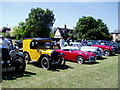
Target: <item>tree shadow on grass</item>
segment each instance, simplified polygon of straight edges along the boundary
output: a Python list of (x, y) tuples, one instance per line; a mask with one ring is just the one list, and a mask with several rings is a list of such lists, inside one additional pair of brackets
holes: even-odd
[(61, 70), (65, 70), (70, 68), (73, 69), (73, 67), (66, 65), (53, 65), (50, 70), (53, 71), (61, 72), (59, 71)]
[(33, 73), (31, 72), (26, 71), (22, 73), (12, 72), (6, 72), (2, 74), (2, 79), (5, 80), (14, 80), (18, 78), (25, 77), (30, 77), (32, 75), (36, 75), (36, 73)]
[(103, 58), (97, 58), (97, 60), (104, 60), (108, 58), (105, 57), (101, 57)]
[[(69, 69), (70, 68), (74, 68), (67, 65), (61, 65), (55, 64), (57, 65), (51, 65), (50, 71), (58, 71), (59, 72), (61, 70)], [(33, 65), (39, 68), (42, 68), (39, 62), (30, 62), (29, 64)]]
[(95, 61), (97, 62), (88, 63), (84, 63), (84, 65), (93, 65), (101, 63), (99, 62)]
[(107, 57), (119, 56), (115, 54), (116, 55), (110, 55)]

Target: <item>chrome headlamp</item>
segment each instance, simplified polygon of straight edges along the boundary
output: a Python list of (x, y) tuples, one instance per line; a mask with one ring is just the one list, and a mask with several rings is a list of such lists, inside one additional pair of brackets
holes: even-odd
[(88, 53), (85, 53), (86, 56), (88, 56)]

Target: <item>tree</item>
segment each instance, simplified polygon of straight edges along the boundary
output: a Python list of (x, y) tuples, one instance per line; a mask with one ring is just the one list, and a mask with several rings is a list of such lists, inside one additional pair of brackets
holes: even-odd
[(25, 37), (29, 37), (29, 35), (27, 31), (27, 26), (24, 22), (20, 22), (19, 25), (20, 26), (14, 26), (10, 33), (11, 37), (16, 37), (16, 39), (24, 39)]
[(54, 16), (53, 11), (52, 11), (48, 9), (46, 9), (46, 11), (40, 8), (35, 8), (37, 9), (32, 8), (30, 14), (29, 12), (29, 16), (26, 20), (26, 25), (28, 25), (27, 31), (30, 35), (30, 37), (49, 37), (49, 34), (53, 25), (55, 21), (55, 20)]
[(80, 17), (75, 28), (75, 34), (76, 32), (81, 40), (83, 38), (96, 40), (98, 39), (101, 40), (99, 39), (104, 40), (102, 39), (106, 40), (110, 40), (111, 39), (110, 36), (108, 28), (106, 24), (105, 25), (101, 19), (99, 19), (97, 20), (92, 17), (87, 17), (83, 16), (81, 19)]
[(35, 8), (37, 9), (32, 8), (30, 14), (29, 12), (29, 17), (27, 18), (25, 22), (20, 22), (18, 26), (13, 27), (12, 32), (11, 30), (11, 35), (12, 37), (16, 37), (16, 39), (21, 39), (35, 37), (51, 37), (49, 36), (53, 37), (52, 33), (50, 33), (52, 29), (52, 25), (53, 26), (55, 20), (54, 15), (52, 11), (48, 9), (46, 9), (46, 11), (40, 8)]

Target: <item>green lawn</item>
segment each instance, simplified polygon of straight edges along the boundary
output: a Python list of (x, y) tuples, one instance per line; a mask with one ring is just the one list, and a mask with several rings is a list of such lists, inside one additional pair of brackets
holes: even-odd
[(43, 69), (36, 63), (35, 62), (27, 65), (26, 72), (22, 74), (10, 73), (4, 74), (3, 78), (2, 87), (3, 88), (118, 88), (118, 56), (119, 54), (115, 55), (117, 56), (111, 56), (105, 57), (101, 60), (99, 60), (95, 63), (93, 64), (83, 64), (81, 65), (74, 62), (71, 62), (67, 61), (66, 66), (63, 68), (60, 66), (55, 67), (51, 70), (47, 71)]

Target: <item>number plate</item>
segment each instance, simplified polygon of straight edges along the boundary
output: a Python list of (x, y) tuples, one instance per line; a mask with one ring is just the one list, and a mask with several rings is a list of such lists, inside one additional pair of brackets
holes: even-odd
[(15, 69), (15, 67), (5, 67), (7, 68), (3, 68), (2, 71), (3, 72), (7, 72), (16, 70)]

